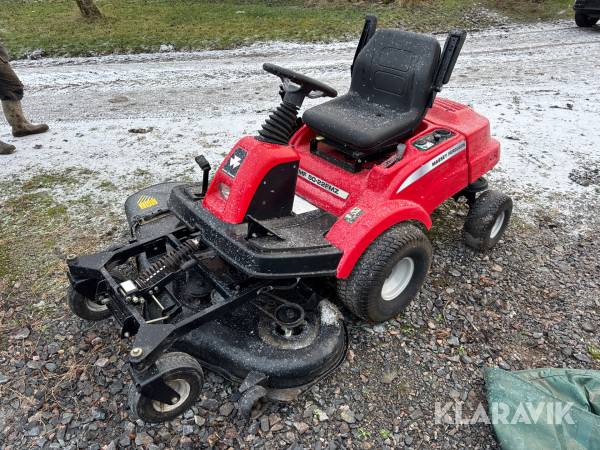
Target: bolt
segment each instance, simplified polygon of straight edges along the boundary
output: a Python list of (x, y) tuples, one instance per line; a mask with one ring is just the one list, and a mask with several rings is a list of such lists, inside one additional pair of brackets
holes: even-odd
[(130, 356), (134, 358), (137, 358), (143, 355), (143, 349), (140, 347), (134, 347), (130, 352)]
[(178, 398), (177, 397), (173, 397), (171, 400), (172, 405), (173, 404), (176, 404), (178, 402)]

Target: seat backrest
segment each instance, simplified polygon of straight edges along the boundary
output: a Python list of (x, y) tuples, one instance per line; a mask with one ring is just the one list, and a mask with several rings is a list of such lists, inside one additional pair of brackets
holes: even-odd
[(406, 112), (412, 110), (420, 116), (424, 115), (432, 97), (434, 79), (439, 63), (441, 50), (438, 41), (432, 36), (402, 31), (394, 29), (379, 29), (373, 36), (357, 57), (353, 70), (350, 92), (356, 94), (370, 102), (390, 107), (399, 112)]

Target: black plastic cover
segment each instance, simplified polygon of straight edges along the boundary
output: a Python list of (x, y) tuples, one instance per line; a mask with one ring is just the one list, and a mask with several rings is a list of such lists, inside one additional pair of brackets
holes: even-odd
[[(309, 213), (261, 221), (266, 229), (277, 228), (280, 238), (257, 237), (248, 239), (248, 223), (230, 224), (222, 221), (204, 208), (201, 203), (193, 194), (202, 188), (197, 183), (174, 187), (169, 200), (169, 209), (184, 223), (191, 229), (201, 231), (201, 237), (205, 244), (211, 247), (226, 261), (250, 276), (260, 278), (282, 278), (316, 276), (334, 276), (343, 252), (323, 238), (336, 219), (324, 211), (311, 215)], [(329, 216), (329, 220), (322, 220), (322, 216)], [(278, 240), (277, 244), (273, 246), (273, 240)]]
[(293, 207), (299, 165), (298, 160), (273, 167), (265, 176), (255, 192), (252, 200), (248, 208), (247, 214), (257, 219), (268, 219), (277, 218), (290, 215)]

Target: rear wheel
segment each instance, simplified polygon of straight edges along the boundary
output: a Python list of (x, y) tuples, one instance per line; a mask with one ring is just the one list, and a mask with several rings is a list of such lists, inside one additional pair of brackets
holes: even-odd
[(188, 410), (198, 400), (203, 384), (203, 371), (198, 361), (186, 353), (176, 352), (163, 354), (156, 362), (156, 367), (164, 382), (179, 394), (179, 400), (173, 404), (164, 403), (147, 397), (138, 391), (134, 385), (130, 387), (128, 400), (130, 408), (134, 415), (146, 422), (151, 423), (165, 422), (173, 419)]
[(401, 224), (388, 229), (372, 243), (358, 261), (349, 277), (338, 281), (337, 289), (339, 298), (350, 311), (362, 319), (373, 322), (382, 322), (393, 318), (406, 307), (419, 291), (429, 270), (432, 254), (431, 244), (423, 232), (415, 226), (408, 224)]
[(497, 244), (502, 237), (509, 223), (512, 212), (513, 203), (510, 197), (498, 191), (490, 190), (482, 193), (477, 199), (471, 207), (464, 226), (465, 241), (468, 246), (478, 250), (485, 251), (490, 249)]
[(575, 16), (575, 20), (576, 24), (580, 27), (585, 27), (583, 28), (591, 27), (598, 22), (598, 18), (591, 17), (585, 14), (580, 13), (576, 13)]

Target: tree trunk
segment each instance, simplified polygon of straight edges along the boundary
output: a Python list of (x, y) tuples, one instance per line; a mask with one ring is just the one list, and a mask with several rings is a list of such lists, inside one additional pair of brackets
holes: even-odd
[(95, 4), (93, 0), (75, 0), (80, 10), (83, 17), (87, 19), (94, 20), (102, 17), (102, 13)]

